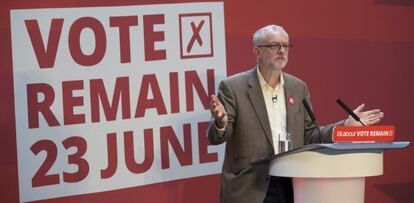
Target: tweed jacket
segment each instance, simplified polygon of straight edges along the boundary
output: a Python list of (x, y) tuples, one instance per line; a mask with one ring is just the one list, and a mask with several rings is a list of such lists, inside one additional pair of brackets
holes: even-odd
[[(271, 129), (263, 95), (257, 73), (257, 67), (252, 69), (232, 76), (220, 83), (219, 87), (218, 96), (225, 108), (229, 119), (222, 137), (218, 135), (215, 125), (214, 118), (212, 118), (207, 132), (210, 143), (215, 144), (220, 144), (226, 142), (225, 155), (222, 168), (220, 196), (220, 202), (227, 203), (260, 203), (264, 200), (270, 179), (268, 174), (269, 170), (269, 164), (257, 165), (251, 165), (252, 162), (275, 154), (272, 138)], [(285, 83), (284, 86), (286, 106), (286, 117), (287, 132), (292, 133), (292, 140), (293, 148), (297, 148), (307, 144), (314, 143), (319, 141), (319, 137), (316, 126), (312, 124), (301, 101), (305, 99), (310, 103), (310, 98), (306, 84), (301, 80), (287, 73), (283, 73)], [(331, 142), (331, 134), (333, 126), (343, 124), (343, 121), (320, 128), (324, 142)]]

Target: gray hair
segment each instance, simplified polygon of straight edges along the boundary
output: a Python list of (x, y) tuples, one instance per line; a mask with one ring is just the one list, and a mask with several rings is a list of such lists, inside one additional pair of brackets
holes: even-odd
[(276, 32), (285, 34), (289, 37), (287, 33), (284, 29), (284, 28), (278, 25), (270, 25), (263, 27), (256, 31), (253, 36), (253, 45), (257, 47), (264, 38), (267, 33), (273, 31), (271, 32)]

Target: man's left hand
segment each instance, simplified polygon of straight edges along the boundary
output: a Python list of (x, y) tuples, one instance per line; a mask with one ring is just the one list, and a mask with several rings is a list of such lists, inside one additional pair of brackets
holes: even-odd
[[(365, 104), (362, 104), (358, 106), (353, 112), (360, 118), (361, 122), (368, 126), (369, 125), (373, 125), (381, 121), (381, 120), (384, 116), (384, 113), (379, 110), (381, 109), (376, 109), (365, 111), (363, 111)], [(350, 116), (345, 120), (345, 125), (348, 126), (361, 126), (362, 124), (354, 119)]]

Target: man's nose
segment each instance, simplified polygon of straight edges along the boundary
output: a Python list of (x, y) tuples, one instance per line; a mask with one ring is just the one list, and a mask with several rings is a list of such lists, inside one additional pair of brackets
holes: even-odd
[(280, 46), (279, 50), (278, 48), (278, 53), (287, 53), (287, 48), (285, 48), (282, 46)]

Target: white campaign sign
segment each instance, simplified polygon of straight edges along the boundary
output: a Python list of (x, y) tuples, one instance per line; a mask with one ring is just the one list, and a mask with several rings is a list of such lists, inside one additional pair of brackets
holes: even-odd
[(15, 109), (20, 201), (29, 201), (111, 190), (219, 173), (222, 164), (223, 146), (208, 146), (205, 131), (210, 115), (208, 108), (209, 95), (216, 92), (219, 82), (226, 77), (224, 18), (222, 3), (188, 3), (176, 4), (111, 7), (62, 8), (11, 10), (11, 19)]

